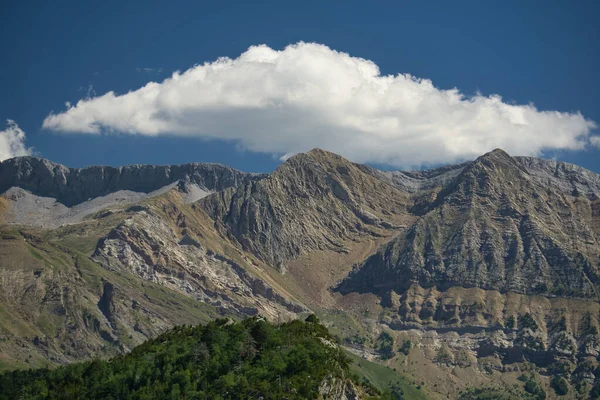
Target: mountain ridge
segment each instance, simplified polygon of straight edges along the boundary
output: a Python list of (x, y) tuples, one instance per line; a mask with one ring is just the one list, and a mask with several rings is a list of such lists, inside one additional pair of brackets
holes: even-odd
[[(564, 197), (556, 199), (550, 195), (544, 195), (525, 168), (502, 150), (496, 150), (482, 156), (465, 167), (453, 182), (438, 192), (435, 199), (426, 207), (423, 217), (407, 233), (408, 247), (404, 247), (404, 237), (390, 245), (368, 265), (377, 265), (381, 281), (393, 282), (392, 277), (382, 271), (389, 271), (395, 261), (398, 268), (407, 268), (408, 275), (403, 278), (404, 286), (415, 279), (426, 287), (433, 285), (448, 287), (461, 282), (466, 288), (471, 286), (529, 294), (546, 293), (561, 282), (569, 282), (575, 279), (580, 279), (577, 284), (585, 295), (598, 295), (598, 290), (590, 285), (597, 285), (600, 281), (600, 276), (596, 268), (592, 268), (591, 262), (596, 259), (596, 255), (585, 255), (572, 247), (563, 233), (565, 227), (562, 220), (542, 217), (562, 208), (564, 216), (576, 224), (567, 232), (587, 234), (591, 239), (595, 236), (585, 220), (577, 217), (577, 212), (568, 208), (573, 205)], [(549, 275), (562, 273), (555, 269), (566, 262), (569, 270), (580, 270), (581, 278), (562, 275), (555, 277)], [(529, 277), (511, 276), (522, 268), (535, 268), (546, 265), (542, 270), (531, 270)], [(526, 288), (526, 282), (539, 282), (540, 290)], [(503, 232), (511, 232), (516, 238), (502, 238)], [(476, 274), (484, 274), (479, 278), (462, 274)], [(465, 267), (460, 264), (465, 260), (469, 260)], [(376, 282), (366, 286), (379, 287)], [(533, 265), (526, 267), (534, 257)], [(366, 279), (357, 275), (357, 281)], [(454, 229), (446, 229), (453, 223)], [(499, 283), (505, 281), (513, 283)]]
[(0, 163), (0, 192), (4, 192), (11, 187), (17, 186), (30, 191), (34, 194), (45, 197), (53, 197), (66, 206), (72, 206), (93, 198), (121, 190), (148, 193), (159, 189), (180, 180), (187, 180), (207, 190), (218, 191), (230, 186), (236, 186), (249, 180), (260, 179), (262, 175), (242, 172), (221, 164), (209, 163), (191, 163), (175, 165), (159, 165), (137, 164), (119, 167), (101, 166), (93, 166), (82, 168), (70, 168), (42, 158), (28, 156), (9, 159)]
[[(571, 164), (527, 157), (513, 157), (498, 149), (471, 161), (426, 171), (381, 171), (320, 149), (293, 156), (270, 174), (248, 174), (212, 164), (186, 164), (181, 168), (142, 166), (115, 168), (95, 167), (71, 176), (68, 168), (32, 157), (0, 164), (0, 265), (0, 364), (25, 366), (66, 363), (95, 356), (119, 354), (177, 324), (198, 323), (219, 316), (238, 317), (262, 315), (273, 321), (286, 321), (314, 311), (356, 353), (411, 374), (425, 373), (435, 386), (432, 398), (451, 397), (470, 383), (494, 382), (490, 378), (519, 382), (511, 371), (532, 368), (544, 376), (559, 370), (572, 388), (600, 384), (593, 375), (600, 356), (600, 309), (598, 303), (600, 280), (600, 175)], [(416, 344), (395, 352), (396, 345), (408, 341)], [(115, 178), (123, 170), (130, 171), (120, 184)], [(446, 367), (463, 375), (457, 381)], [(130, 189), (154, 189), (146, 194)], [(44, 176), (53, 178), (44, 187)], [(391, 342), (392, 349), (380, 350)]]
[[(249, 176), (245, 179), (262, 179), (271, 173), (257, 173), (240, 171), (221, 163), (194, 162), (178, 164), (131, 164), (117, 167), (104, 165), (93, 165), (80, 168), (69, 167), (41, 157), (31, 156), (22, 156), (0, 161), (0, 192), (4, 192), (11, 183), (24, 184), (16, 180), (3, 170), (19, 168), (24, 164), (31, 168), (35, 165), (45, 165), (47, 169), (56, 169), (64, 171), (69, 171), (75, 175), (80, 174), (84, 171), (97, 169), (101, 170), (122, 171), (148, 168), (181, 169), (185, 167), (212, 167), (218, 169), (229, 170), (241, 176)], [(563, 179), (574, 179), (577, 185), (587, 185), (591, 182), (594, 193), (600, 193), (600, 174), (575, 164), (557, 160), (526, 156), (513, 156), (512, 158), (529, 171), (534, 170), (541, 175), (540, 179), (552, 177)], [(476, 161), (476, 160), (445, 165), (431, 169), (419, 170), (382, 170), (363, 164), (351, 163), (358, 167), (378, 175), (382, 179), (409, 192), (416, 192), (410, 185), (402, 185), (402, 178), (417, 181), (424, 181), (433, 180), (448, 173), (453, 174)], [(319, 148), (316, 148), (308, 152), (298, 154), (318, 154), (344, 158), (338, 155)], [(181, 177), (170, 177), (169, 184), (186, 178), (185, 171)], [(501, 149), (496, 149), (491, 152), (499, 151), (506, 153)], [(157, 186), (147, 192), (161, 188)], [(217, 190), (222, 190), (224, 186), (220, 186)]]

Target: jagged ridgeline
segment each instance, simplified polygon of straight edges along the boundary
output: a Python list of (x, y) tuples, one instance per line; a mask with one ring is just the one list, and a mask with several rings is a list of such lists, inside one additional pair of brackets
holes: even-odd
[(586, 298), (598, 298), (600, 280), (599, 235), (600, 189), (598, 175), (570, 168), (570, 175), (565, 176), (565, 165), (555, 164), (553, 171), (549, 162), (527, 158), (514, 158), (498, 149), (462, 167), (455, 179), (431, 193), (429, 199), (418, 198), (412, 211), (421, 217), (404, 234), (391, 241), (370, 258), (339, 287), (342, 292), (361, 291), (384, 293), (391, 290), (402, 294), (414, 283), (426, 288), (434, 286), (443, 290), (457, 286), (527, 294), (562, 295)]
[(223, 316), (239, 319), (260, 314), (271, 321), (291, 321), (313, 311), (356, 357), (363, 356), (390, 367), (378, 375), (413, 383), (411, 397), (430, 393), (432, 398), (479, 398), (508, 389), (540, 397), (542, 392), (575, 398), (600, 392), (599, 366), (600, 352), (600, 175), (571, 164), (528, 157), (512, 157), (498, 149), (469, 162), (425, 171), (384, 171), (351, 162), (338, 155), (317, 149), (291, 157), (271, 174), (249, 174), (216, 164), (70, 168), (31, 156), (0, 162), (0, 370), (59, 365), (128, 353), (138, 345), (178, 325), (197, 325)]
[(225, 319), (220, 319), (203, 326), (179, 326), (135, 348), (127, 355), (116, 357), (108, 361), (98, 360), (72, 364), (61, 368), (17, 371), (0, 375), (0, 399), (12, 400), (17, 399), (180, 399), (184, 398), (203, 399), (340, 399), (381, 398), (378, 390), (371, 386), (362, 386), (350, 372), (350, 361), (326, 329), (313, 315), (304, 323), (298, 320), (278, 326), (269, 323), (260, 318), (251, 318), (238, 323)]

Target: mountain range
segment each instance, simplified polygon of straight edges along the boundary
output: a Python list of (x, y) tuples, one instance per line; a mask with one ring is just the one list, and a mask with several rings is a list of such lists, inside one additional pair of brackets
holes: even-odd
[(599, 318), (600, 274), (600, 175), (572, 164), (530, 157), (513, 157), (498, 149), (469, 162), (425, 171), (385, 171), (354, 163), (327, 151), (316, 149), (292, 157), (270, 174), (248, 174), (219, 164), (70, 168), (35, 157), (19, 157), (0, 162), (0, 369), (9, 369), (64, 364), (97, 356), (108, 357), (130, 351), (133, 347), (177, 325), (203, 323), (219, 316), (235, 318), (261, 315), (277, 323), (316, 313), (350, 352), (394, 368), (397, 374), (419, 385), (430, 398), (453, 398), (470, 387), (511, 388), (527, 376), (554, 397), (557, 376), (564, 380), (568, 398), (583, 398), (600, 386), (596, 371), (600, 354)]

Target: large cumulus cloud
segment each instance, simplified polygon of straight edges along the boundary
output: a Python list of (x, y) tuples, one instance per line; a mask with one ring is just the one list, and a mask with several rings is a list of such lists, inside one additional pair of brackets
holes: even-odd
[(577, 112), (542, 111), (531, 104), (509, 104), (497, 95), (464, 96), (458, 89), (440, 90), (431, 81), (404, 74), (382, 76), (376, 63), (312, 43), (299, 43), (278, 51), (263, 45), (251, 47), (236, 59), (223, 58), (193, 67), (182, 73), (177, 72), (163, 82), (150, 82), (140, 89), (124, 94), (109, 92), (101, 96), (83, 99), (59, 113), (50, 113), (43, 123), (44, 128), (57, 131), (95, 134), (112, 131), (155, 136), (167, 134), (231, 140), (250, 150), (286, 156), (318, 147), (336, 152), (358, 162), (381, 163), (403, 167), (468, 159), (495, 148), (502, 148), (514, 155), (535, 155), (544, 150), (581, 149), (589, 145), (594, 123)]

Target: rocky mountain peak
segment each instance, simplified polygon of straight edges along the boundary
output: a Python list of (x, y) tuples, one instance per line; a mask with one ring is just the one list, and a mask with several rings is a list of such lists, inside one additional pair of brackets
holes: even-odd
[[(482, 156), (466, 166), (453, 182), (439, 192), (436, 199), (423, 209), (422, 216), (408, 231), (406, 235), (394, 240), (365, 262), (363, 271), (342, 285), (343, 290), (355, 290), (368, 285), (373, 291), (391, 287), (402, 293), (413, 281), (427, 287), (449, 288), (453, 286), (474, 287), (530, 294), (562, 291), (565, 282), (569, 282), (570, 293), (579, 296), (597, 296), (599, 279), (597, 246), (600, 241), (594, 216), (595, 202), (580, 202), (577, 196), (559, 191), (553, 191), (532, 177), (524, 165), (501, 150), (496, 150)], [(578, 245), (573, 242), (572, 237), (584, 237), (592, 247)]]
[(295, 155), (289, 159), (267, 178), (208, 197), (200, 201), (200, 205), (215, 219), (223, 223), (223, 228), (243, 246), (271, 265), (280, 266), (287, 260), (316, 249), (331, 249), (344, 252), (344, 241), (361, 234), (372, 234), (371, 230), (390, 225), (393, 215), (399, 217), (406, 214), (408, 196), (363, 168), (337, 155), (315, 148), (311, 152)]
[(294, 173), (293, 171), (303, 170), (307, 171), (312, 169), (314, 173), (322, 174), (330, 173), (335, 174), (343, 174), (348, 172), (352, 168), (356, 168), (356, 165), (343, 157), (327, 151), (316, 148), (306, 153), (300, 153), (293, 156), (287, 160), (273, 172), (272, 177), (276, 178), (283, 177), (287, 174)]
[(516, 188), (529, 185), (529, 173), (516, 160), (500, 148), (479, 157), (474, 161), (466, 165), (454, 179), (439, 192), (436, 199), (427, 210), (437, 207), (444, 202), (468, 204), (472, 204), (475, 196), (483, 198), (503, 198), (508, 193), (516, 193)]
[(496, 149), (477, 158), (468, 168), (482, 168), (488, 171), (505, 172), (514, 171), (518, 170), (522, 172), (527, 172), (516, 162), (517, 161), (502, 149)]
[[(417, 345), (400, 357), (427, 369), (424, 362), (451, 364), (472, 362), (468, 373), (476, 374), (485, 358), (504, 369), (524, 360), (544, 365), (565, 361), (575, 380), (585, 368), (587, 383), (600, 382), (593, 374), (600, 349), (597, 320), (600, 294), (600, 175), (570, 164), (528, 157), (513, 157), (498, 149), (469, 162), (422, 171), (384, 171), (351, 162), (325, 150), (317, 149), (293, 156), (268, 175), (249, 175), (221, 165), (196, 163), (173, 166), (134, 165), (125, 167), (68, 168), (33, 156), (0, 162), (0, 214), (5, 214), (0, 233), (0, 253), (5, 271), (0, 281), (1, 307), (11, 313), (4, 326), (36, 334), (29, 343), (13, 336), (3, 339), (11, 359), (20, 360), (26, 349), (57, 362), (122, 351), (177, 324), (195, 323), (219, 315), (264, 315), (270, 318), (293, 318), (310, 308), (321, 311), (325, 321), (337, 324), (346, 343), (368, 352), (385, 330), (396, 347), (407, 336)], [(42, 212), (53, 213), (67, 207), (56, 225), (35, 224)], [(54, 198), (74, 206), (55, 205)], [(17, 221), (15, 214), (31, 216)], [(548, 366), (547, 375), (559, 370)]]
[(70, 168), (38, 157), (18, 157), (0, 162), (0, 194), (13, 187), (19, 187), (39, 196), (52, 198), (69, 207), (94, 198), (122, 190), (145, 193), (149, 193), (181, 180), (187, 180), (208, 191), (216, 191), (248, 182), (263, 176), (245, 173), (223, 165), (206, 163), (193, 163), (177, 165), (133, 165), (121, 167), (95, 166), (83, 168)]
[(484, 154), (482, 156), (478, 157), (480, 159), (487, 158), (508, 159), (512, 157), (507, 153), (507, 152), (500, 148), (497, 148)]

